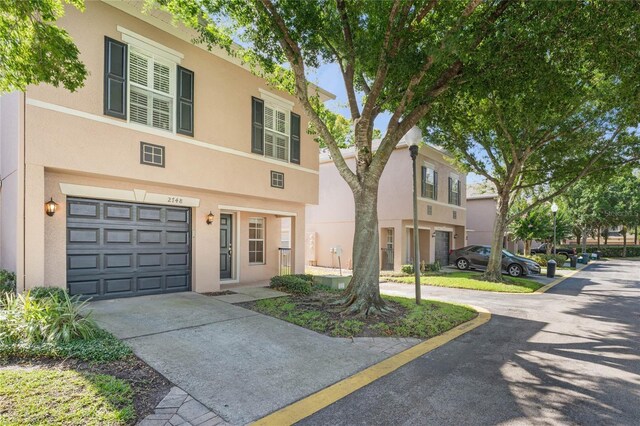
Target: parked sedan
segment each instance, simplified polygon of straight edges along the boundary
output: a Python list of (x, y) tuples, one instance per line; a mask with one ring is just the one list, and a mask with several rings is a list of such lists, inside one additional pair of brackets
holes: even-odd
[[(486, 269), (491, 251), (491, 247), (482, 245), (473, 245), (451, 251), (450, 257), (454, 262), (458, 269), (464, 270), (469, 269)], [(516, 277), (526, 275), (539, 274), (541, 270), (540, 265), (534, 261), (530, 259), (516, 255), (505, 250), (502, 250), (502, 270), (511, 276)]]

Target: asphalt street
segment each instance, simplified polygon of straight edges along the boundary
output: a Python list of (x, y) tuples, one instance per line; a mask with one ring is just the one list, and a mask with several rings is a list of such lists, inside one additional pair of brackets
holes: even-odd
[[(396, 371), (357, 391), (300, 422), (306, 425), (354, 425), (358, 424), (457, 425), (532, 424), (595, 425), (599, 424), (640, 425), (640, 261), (611, 260), (593, 264), (542, 295), (519, 295), (437, 288), (423, 286), (423, 297), (482, 306), (494, 314), (489, 323), (413, 361)], [(413, 286), (400, 284), (382, 284), (383, 293), (412, 296)]]

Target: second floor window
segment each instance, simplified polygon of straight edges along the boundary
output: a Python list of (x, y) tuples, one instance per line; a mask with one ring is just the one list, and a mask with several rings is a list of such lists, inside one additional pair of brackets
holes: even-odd
[(271, 102), (258, 98), (252, 97), (252, 113), (251, 152), (273, 159), (291, 163), (300, 164), (300, 135), (301, 125), (300, 116), (287, 109), (276, 102)]
[(264, 109), (264, 156), (284, 161), (288, 161), (289, 157), (289, 113), (269, 104), (265, 104)]
[(123, 43), (105, 36), (104, 108), (104, 114), (138, 124), (190, 136), (194, 136), (194, 73), (178, 65), (182, 58), (181, 54), (125, 29), (118, 27), (123, 33)]
[(421, 196), (424, 198), (429, 198), (437, 201), (438, 181), (438, 173), (435, 171), (433, 165), (426, 164), (422, 166), (421, 181)]
[(461, 194), (460, 181), (458, 176), (452, 173), (449, 178), (449, 191), (448, 203), (451, 204), (461, 206)]
[(138, 50), (130, 49), (129, 62), (129, 85), (130, 89), (129, 100), (129, 117), (130, 121), (161, 129), (172, 131), (174, 118), (173, 109), (175, 95), (173, 86), (175, 65), (163, 62)]

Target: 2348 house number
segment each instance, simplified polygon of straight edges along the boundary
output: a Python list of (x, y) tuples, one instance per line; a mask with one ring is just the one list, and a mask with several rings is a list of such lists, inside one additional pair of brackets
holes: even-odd
[(183, 204), (183, 198), (179, 197), (173, 197), (169, 196), (167, 200), (168, 203), (175, 204)]

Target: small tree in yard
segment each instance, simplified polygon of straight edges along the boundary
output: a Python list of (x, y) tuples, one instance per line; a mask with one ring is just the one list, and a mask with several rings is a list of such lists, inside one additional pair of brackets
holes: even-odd
[[(452, 152), (461, 166), (482, 176), (494, 184), (497, 194), (497, 205), (491, 255), (484, 279), (498, 282), (502, 280), (501, 261), (502, 236), (509, 225), (521, 215), (528, 213), (561, 194), (582, 178), (596, 171), (616, 168), (640, 158), (640, 144), (638, 135), (627, 129), (638, 125), (640, 90), (637, 76), (640, 51), (636, 46), (640, 40), (637, 4), (626, 2), (592, 2), (586, 7), (591, 13), (582, 15), (585, 4), (576, 2), (562, 2), (574, 10), (574, 15), (565, 17), (570, 24), (542, 29), (531, 37), (531, 33), (522, 31), (524, 23), (516, 20), (506, 21), (494, 37), (511, 41), (512, 49), (495, 49), (503, 43), (487, 39), (480, 48), (481, 52), (466, 63), (467, 72), (479, 77), (455, 92), (449, 92), (435, 103), (432, 114), (424, 123), (433, 140)], [(551, 21), (559, 18), (551, 2), (542, 2), (545, 6), (531, 14), (519, 15), (520, 19)], [(536, 188), (536, 193), (522, 209), (510, 209), (521, 194)]]
[[(583, 38), (590, 42), (603, 42), (588, 34), (595, 29), (600, 36), (606, 27), (626, 31), (632, 26), (628, 23), (638, 16), (638, 11), (623, 3), (613, 2), (592, 7), (590, 3), (554, 2), (518, 2), (507, 0), (454, 0), (440, 2), (436, 0), (395, 1), (329, 0), (319, 1), (275, 0), (159, 0), (160, 4), (176, 17), (199, 31), (201, 36), (198, 41), (224, 48), (255, 66), (256, 72), (270, 79), (275, 86), (294, 92), (318, 134), (326, 145), (340, 174), (352, 191), (355, 203), (355, 230), (353, 256), (353, 276), (344, 295), (345, 311), (365, 315), (385, 312), (386, 308), (379, 291), (379, 245), (377, 207), (379, 179), (389, 158), (399, 140), (418, 122), (430, 116), (437, 102), (449, 91), (455, 93), (464, 86), (480, 87), (490, 80), (521, 74), (519, 68), (533, 69), (539, 65), (532, 59), (549, 38), (575, 25), (574, 29), (553, 42), (557, 48), (580, 45)], [(309, 89), (309, 71), (324, 62), (336, 63), (340, 69), (349, 104), (356, 157), (354, 170), (350, 168), (340, 153), (339, 146), (319, 111), (318, 103)], [(377, 152), (372, 151), (373, 122), (383, 110), (391, 114)], [(524, 60), (516, 66), (513, 60), (504, 67), (498, 63), (487, 64), (487, 55), (497, 53), (504, 57), (510, 51), (516, 51)], [(607, 50), (618, 39), (612, 41), (597, 47)], [(520, 86), (520, 94), (526, 96), (530, 88)], [(233, 48), (233, 40), (238, 40), (243, 47)], [(626, 12), (633, 15), (620, 19)], [(456, 100), (448, 97), (445, 104)]]

